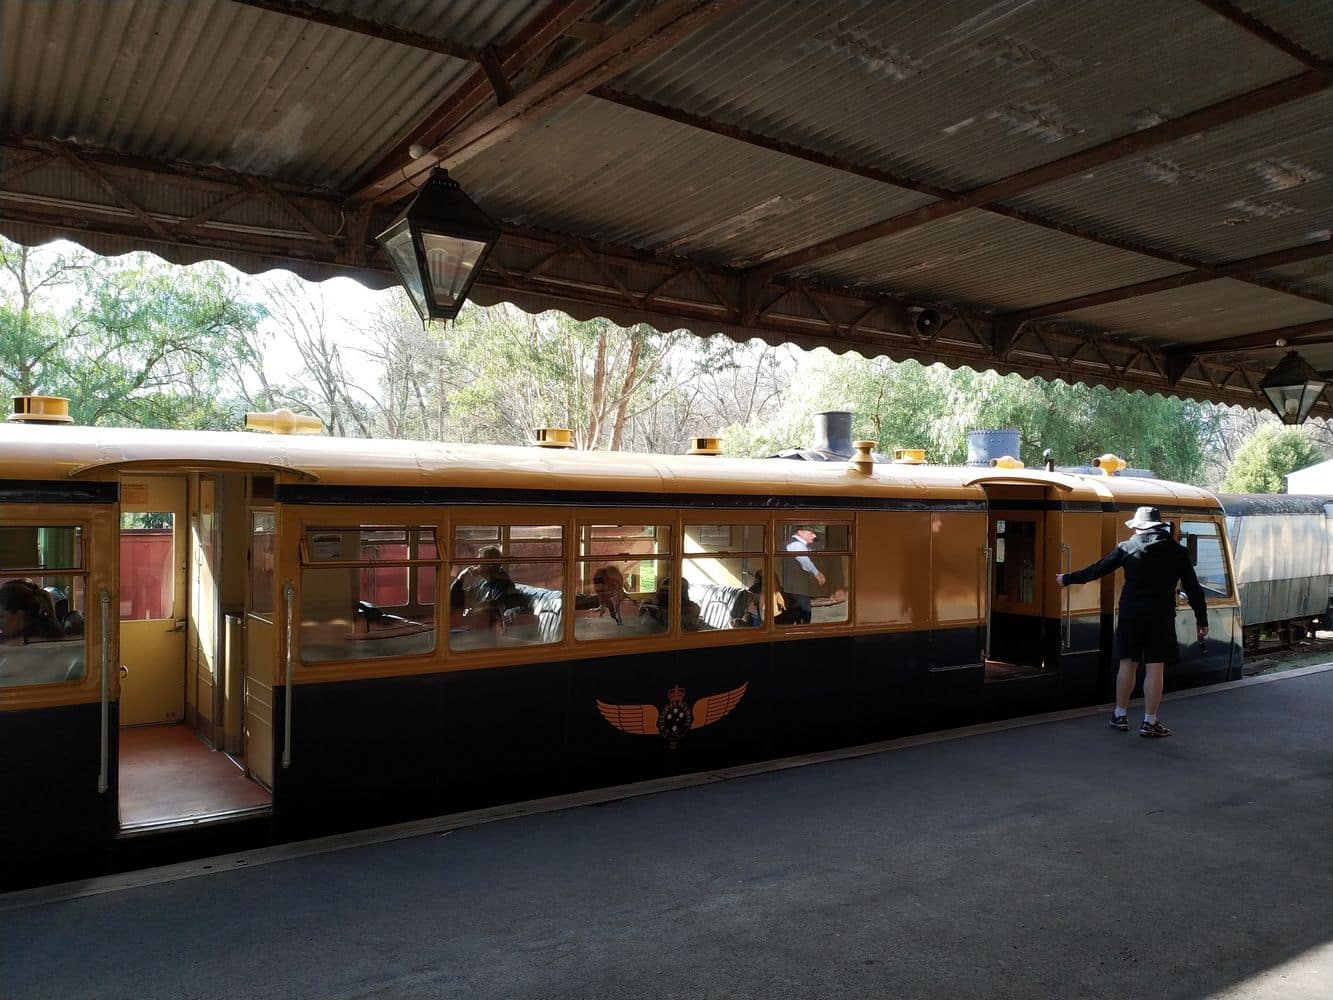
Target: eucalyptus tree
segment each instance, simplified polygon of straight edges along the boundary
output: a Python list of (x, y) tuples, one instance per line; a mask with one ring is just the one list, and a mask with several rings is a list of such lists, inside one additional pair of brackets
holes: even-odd
[(247, 297), (235, 273), (212, 262), (179, 268), (143, 252), (108, 259), (77, 248), (48, 247), (30, 248), (0, 239), (0, 392), (8, 394), (44, 394), (70, 397), (73, 418), (82, 423), (205, 428), (235, 427), (249, 400), (246, 385), (260, 365), (259, 325), (264, 309)]

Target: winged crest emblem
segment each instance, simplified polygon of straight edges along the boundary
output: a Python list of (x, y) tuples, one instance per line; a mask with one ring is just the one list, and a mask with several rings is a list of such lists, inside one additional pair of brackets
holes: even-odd
[(617, 729), (633, 735), (659, 735), (667, 741), (669, 748), (675, 749), (683, 736), (690, 730), (713, 724), (732, 712), (742, 699), (748, 687), (748, 682), (731, 690), (699, 698), (691, 704), (685, 700), (685, 689), (677, 684), (668, 691), (667, 702), (661, 709), (651, 704), (611, 704), (596, 699), (597, 708), (608, 723)]

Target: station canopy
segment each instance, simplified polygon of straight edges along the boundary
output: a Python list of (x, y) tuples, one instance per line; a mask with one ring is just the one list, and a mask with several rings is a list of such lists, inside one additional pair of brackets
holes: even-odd
[(373, 239), (438, 165), (503, 227), (472, 297), (476, 301), (730, 335), (1263, 407), (1259, 381), (1292, 348), (1321, 373), (1333, 369), (1333, 0), (1167, 0), (1145, 4), (1090, 0), (551, 0), (101, 0), (0, 0), (0, 233), (29, 246), (62, 236), (106, 255), (142, 248), (179, 263), (216, 258), (250, 273), (281, 266), (314, 280), (344, 273), (379, 288), (395, 280)]

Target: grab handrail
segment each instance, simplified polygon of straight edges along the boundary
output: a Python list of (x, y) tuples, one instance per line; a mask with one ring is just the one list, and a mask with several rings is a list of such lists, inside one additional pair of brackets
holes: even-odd
[[(1072, 587), (1064, 586), (1064, 593), (1063, 632), (1062, 651), (1069, 651), (1072, 646), (1072, 626), (1071, 611)], [(1061, 544), (1062, 573), (1072, 572), (1072, 547), (1068, 544)]]
[(992, 632), (992, 615), (994, 584), (994, 570), (993, 549), (989, 546), (983, 546), (982, 553), (984, 562), (985, 598), (985, 646), (983, 652), (983, 659), (988, 658), (991, 652)]
[(109, 787), (109, 680), (111, 667), (110, 662), (110, 598), (109, 591), (103, 587), (99, 594), (101, 625), (100, 663), (101, 667), (100, 742), (100, 764), (98, 782), (98, 793), (105, 793)]
[(289, 768), (291, 763), (293, 680), (293, 658), (292, 654), (293, 634), (294, 599), (295, 589), (291, 582), (286, 582), (283, 592), (286, 608), (285, 645), (284, 733), (282, 763), (284, 769)]

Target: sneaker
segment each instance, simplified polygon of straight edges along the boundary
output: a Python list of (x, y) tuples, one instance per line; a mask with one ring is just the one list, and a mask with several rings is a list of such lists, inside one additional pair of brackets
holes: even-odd
[(1140, 728), (1139, 735), (1146, 738), (1161, 738), (1170, 736), (1172, 731), (1159, 722), (1150, 723), (1145, 721)]
[(1110, 727), (1118, 731), (1127, 732), (1129, 728), (1128, 718), (1124, 715), (1118, 716), (1113, 714), (1109, 723)]

